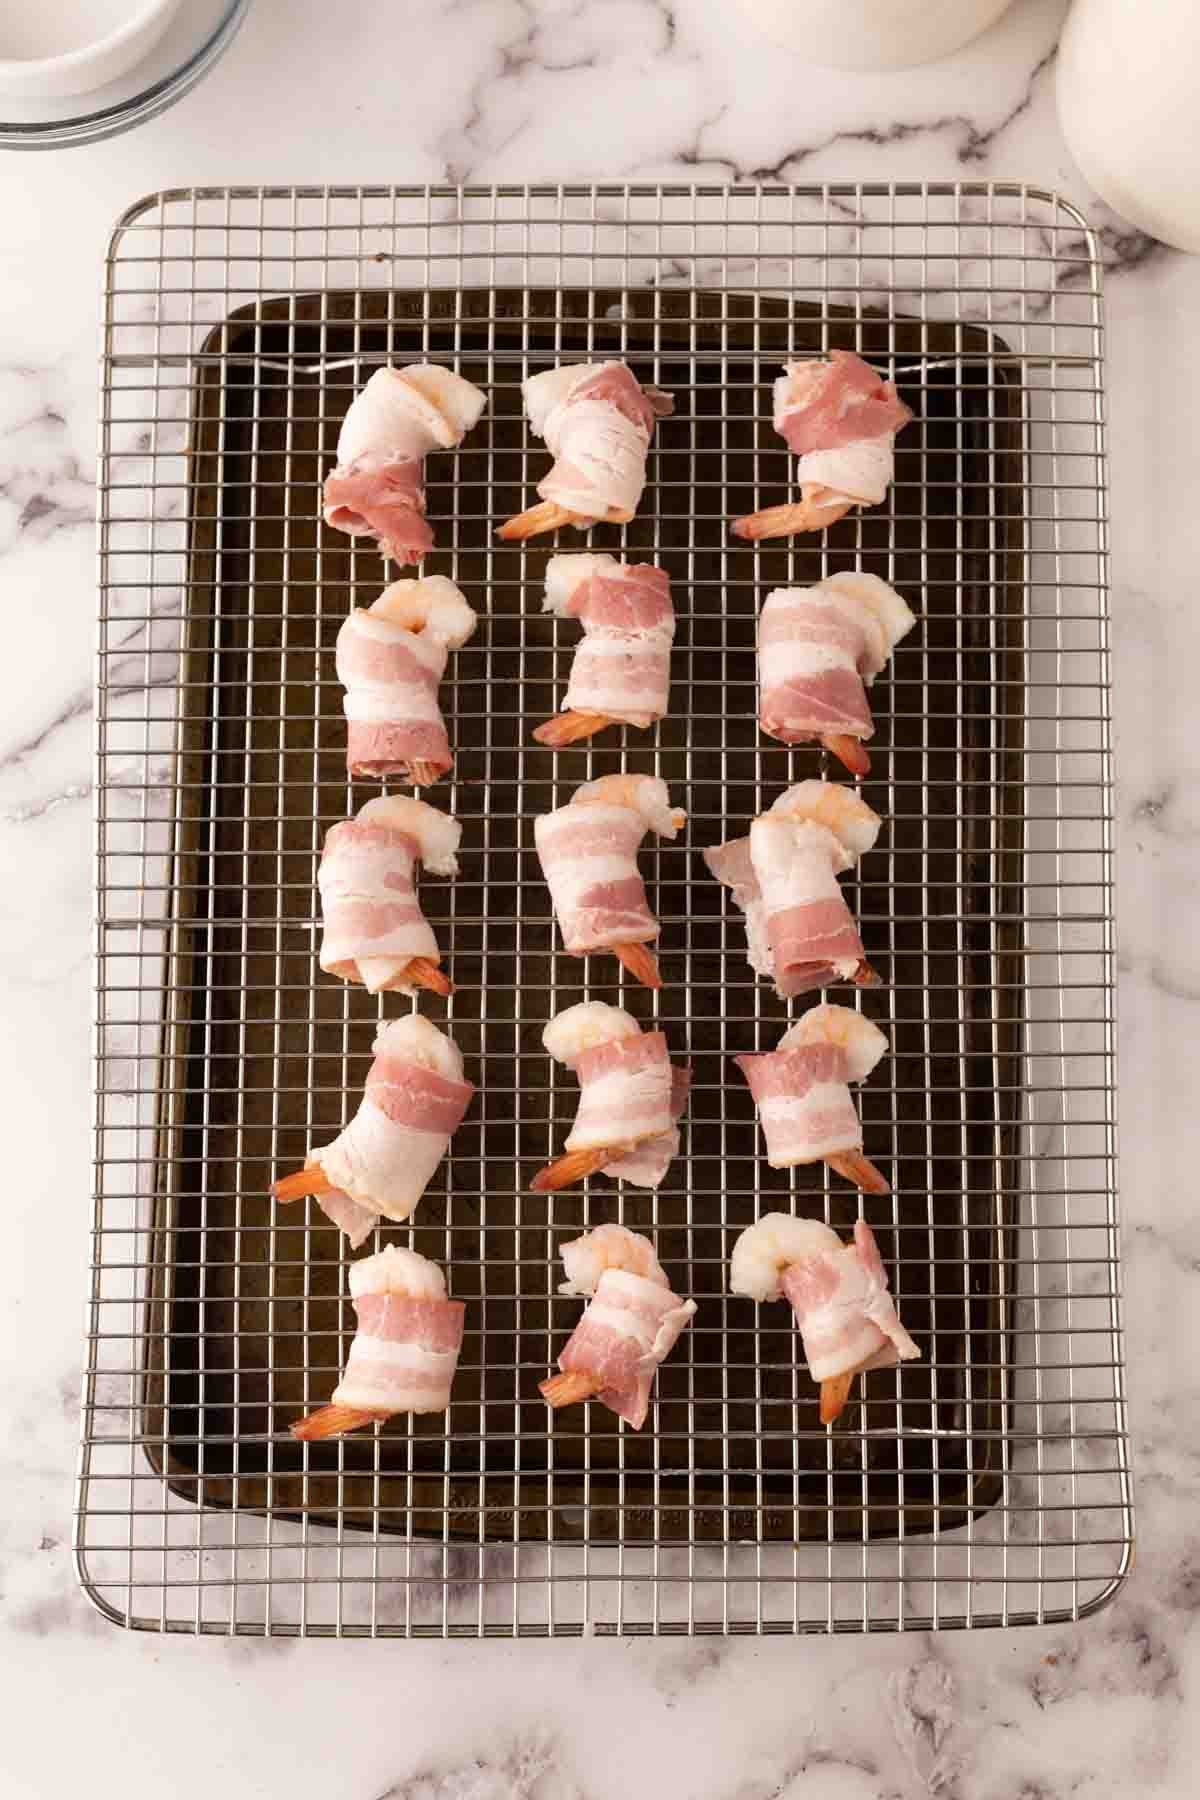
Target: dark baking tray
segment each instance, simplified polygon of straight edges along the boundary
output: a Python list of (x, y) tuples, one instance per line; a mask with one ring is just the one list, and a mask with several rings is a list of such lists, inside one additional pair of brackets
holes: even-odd
[[(995, 1501), (1002, 1476), (1024, 970), (1019, 927), (1023, 792), (1022, 386), (990, 331), (719, 292), (580, 289), (314, 295), (241, 309), (209, 335), (195, 384), (173, 930), (163, 1051), (153, 1287), (146, 1313), (145, 1441), (179, 1496), (337, 1525), (478, 1541), (770, 1542), (944, 1532)], [(273, 1209), (267, 1188), (352, 1111), (368, 1064), (377, 1005), (316, 971), (314, 863), (324, 829), (378, 790), (348, 787), (332, 644), (347, 609), (379, 591), (379, 558), (318, 525), (316, 498), (361, 368), (315, 369), (351, 356), (413, 360), (446, 355), (490, 393), (486, 416), (461, 453), (430, 458), (429, 501), (440, 545), (427, 567), (454, 573), (483, 616), (443, 686), (458, 780), (430, 796), (464, 821), (463, 876), (423, 888), (458, 983), (451, 1025), (481, 1092), (416, 1217), (413, 1244), (445, 1264), (469, 1320), (452, 1413), (305, 1450), (286, 1435), (289, 1421), (329, 1395), (353, 1330), (338, 1237), (319, 1215)], [(726, 1262), (735, 1233), (768, 1207), (820, 1210), (848, 1230), (858, 1197), (816, 1168), (789, 1180), (763, 1163), (749, 1095), (728, 1056), (777, 1041), (786, 1012), (745, 966), (743, 933), (698, 856), (822, 759), (762, 741), (756, 725), (754, 617), (761, 592), (860, 561), (908, 594), (921, 622), (875, 690), (874, 771), (864, 790), (889, 820), (850, 894), (883, 984), (863, 1004), (891, 1032), (892, 1054), (861, 1094), (868, 1151), (892, 1170), (895, 1198), (866, 1204), (924, 1361), (866, 1381), (832, 1437), (820, 1428), (785, 1306), (758, 1310), (726, 1295)], [(587, 778), (623, 765), (618, 733), (555, 760), (528, 737), (561, 692), (576, 632), (540, 616), (542, 568), (553, 546), (497, 547), (494, 522), (529, 502), (547, 459), (521, 421), (522, 352), (536, 369), (569, 354), (622, 355), (678, 397), (677, 417), (661, 428), (645, 502), (623, 542), (671, 570), (679, 615), (671, 718), (650, 738), (629, 732), (625, 763), (664, 774), (693, 815), (687, 841), (644, 856), (663, 923), (661, 1022), (695, 1074), (685, 1151), (657, 1197), (602, 1181), (555, 1199), (528, 1193), (528, 1177), (563, 1137), (575, 1094), (540, 1049), (545, 1017), (583, 993), (585, 966), (559, 954), (532, 846), (532, 818)], [(730, 543), (727, 515), (786, 497), (792, 464), (763, 411), (778, 362), (830, 344), (896, 358), (917, 420), (901, 438), (891, 503), (816, 539), (751, 551)], [(641, 1436), (619, 1431), (598, 1406), (548, 1417), (536, 1387), (579, 1310), (556, 1296), (556, 1244), (585, 1225), (617, 1216), (655, 1233), (662, 1260), (701, 1312), (658, 1379), (658, 1407)], [(592, 995), (615, 999), (611, 971), (592, 960)], [(622, 998), (645, 1020), (650, 997), (627, 988)]]

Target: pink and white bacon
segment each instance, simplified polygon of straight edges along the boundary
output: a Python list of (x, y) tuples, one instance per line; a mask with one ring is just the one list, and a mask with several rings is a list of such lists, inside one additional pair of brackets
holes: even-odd
[(823, 1161), (856, 1186), (874, 1193), (887, 1193), (890, 1185), (882, 1174), (863, 1154), (863, 1131), (848, 1084), (864, 1081), (887, 1050), (887, 1039), (877, 1025), (851, 1009), (825, 1003), (809, 1010), (785, 1033), (775, 1051), (735, 1057), (754, 1097), (771, 1167), (782, 1169)]
[(568, 524), (586, 528), (602, 520), (621, 523), (633, 519), (644, 489), (649, 446), (656, 421), (674, 411), (671, 397), (653, 388), (643, 388), (623, 361), (566, 366), (533, 375), (523, 383), (523, 396), (532, 432), (544, 439), (556, 462), (537, 488), (545, 503), (508, 521), (499, 529), (501, 538), (521, 539)]
[(345, 692), (343, 709), (348, 725), (347, 764), (351, 777), (383, 778), (403, 774), (420, 786), (435, 781), (454, 765), (437, 692), (451, 651), (465, 644), (476, 629), (477, 617), (456, 585), (444, 576), (395, 581), (368, 608), (351, 611), (339, 630), (336, 645), (336, 671)]
[(740, 1234), (731, 1257), (730, 1290), (763, 1303), (787, 1297), (793, 1308), (810, 1374), (821, 1387), (821, 1419), (828, 1425), (839, 1415), (856, 1374), (920, 1357), (921, 1351), (900, 1322), (875, 1239), (865, 1220), (856, 1221), (853, 1244), (846, 1244), (823, 1222), (772, 1212)]
[(854, 353), (834, 349), (828, 359), (812, 358), (788, 364), (774, 385), (774, 426), (799, 460), (800, 503), (770, 508), (733, 522), (735, 534), (753, 540), (827, 528), (852, 508), (881, 503), (894, 475), (894, 437), (914, 416), (898, 396), (895, 386)]
[[(638, 1186), (658, 1188), (680, 1147), (679, 1121), (686, 1107), (691, 1070), (670, 1063), (665, 1036), (660, 1032), (644, 1032), (623, 1008), (599, 1002), (584, 1002), (561, 1011), (545, 1028), (542, 1041), (549, 1055), (575, 1072), (581, 1088), (576, 1118), (566, 1144), (566, 1155), (541, 1172), (534, 1182), (535, 1189), (551, 1189), (596, 1171)], [(558, 1179), (566, 1164), (567, 1176)]]
[(673, 1124), (670, 1130), (644, 1139), (603, 1166), (601, 1172), (609, 1176), (641, 1187), (658, 1188), (680, 1150), (681, 1140), (679, 1123), (687, 1106), (691, 1081), (691, 1067), (672, 1064), (669, 1108)]
[(620, 773), (581, 785), (568, 804), (534, 820), (535, 843), (568, 954), (579, 956), (610, 948), (645, 985), (660, 986), (654, 955), (642, 948), (658, 936), (659, 926), (648, 905), (644, 883), (637, 865), (637, 852), (648, 830), (672, 840), (686, 822), (686, 813), (671, 806), (667, 786), (659, 777)]
[(563, 1294), (589, 1296), (589, 1304), (557, 1361), (561, 1374), (541, 1384), (541, 1391), (553, 1408), (594, 1396), (635, 1430), (645, 1422), (656, 1369), (667, 1356), (697, 1309), (694, 1301), (676, 1297), (648, 1239), (617, 1225), (605, 1225), (564, 1246), (562, 1254), (568, 1281), (559, 1289)]
[(789, 744), (818, 739), (856, 774), (868, 774), (871, 762), (861, 744), (875, 729), (866, 690), (885, 667), (895, 647), (917, 622), (901, 595), (877, 577), (860, 571), (838, 573), (810, 588), (773, 590), (765, 600), (758, 624), (760, 723), (767, 734)]
[(749, 836), (704, 850), (706, 864), (745, 912), (749, 961), (756, 972), (772, 978), (782, 999), (846, 978), (861, 984), (874, 980), (859, 934), (837, 879), (874, 846), (882, 821), (853, 790), (837, 784), (808, 779), (785, 791), (767, 812), (752, 822)]
[(613, 722), (644, 729), (667, 714), (670, 680), (670, 655), (676, 626), (667, 573), (652, 565), (622, 564), (609, 555), (576, 554), (553, 556), (547, 565), (544, 610), (580, 620), (585, 633), (575, 652), (563, 712), (534, 732), (539, 741), (558, 746), (585, 737)]
[(312, 1151), (304, 1169), (274, 1185), (276, 1198), (284, 1202), (314, 1193), (321, 1208), (356, 1249), (382, 1217), (401, 1223), (411, 1215), (448, 1148), (473, 1096), (473, 1086), (464, 1080), (462, 1057), (452, 1040), (425, 1018), (416, 1014), (382, 1025), (374, 1042), (374, 1055), (361, 1104), (346, 1128), (329, 1145)]
[(461, 827), (457, 821), (424, 802), (407, 796), (382, 796), (369, 801), (354, 818), (333, 825), (326, 837), (317, 877), (325, 925), (319, 962), (323, 971), (350, 982), (363, 984), (369, 992), (397, 991), (413, 995), (422, 986), (450, 992), (450, 982), (436, 974), (442, 956), (435, 936), (421, 909), (414, 876), (418, 863), (435, 875), (456, 876)]
[(486, 401), (483, 393), (456, 373), (430, 365), (414, 365), (401, 369), (388, 366), (375, 372), (349, 406), (339, 434), (336, 465), (324, 483), (323, 508), (326, 524), (352, 535), (367, 534), (377, 539), (382, 554), (402, 565), (420, 562), (435, 541), (425, 516), (424, 457), (433, 448), (455, 448), (479, 419)]
[(330, 1403), (291, 1427), (294, 1436), (303, 1439), (326, 1437), (399, 1413), (425, 1414), (447, 1411), (463, 1337), (465, 1304), (447, 1299), (445, 1277), (435, 1264), (412, 1250), (389, 1247), (351, 1265), (348, 1280), (358, 1323), (345, 1368)]

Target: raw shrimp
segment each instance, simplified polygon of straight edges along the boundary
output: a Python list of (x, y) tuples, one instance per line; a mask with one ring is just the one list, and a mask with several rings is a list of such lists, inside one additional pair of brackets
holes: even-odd
[(838, 1045), (845, 1052), (848, 1081), (857, 1083), (867, 1079), (888, 1049), (887, 1037), (877, 1024), (855, 1009), (831, 1003), (821, 1003), (805, 1012), (781, 1039), (778, 1048), (785, 1049), (820, 1043)]
[(418, 1013), (382, 1025), (374, 1042), (374, 1055), (361, 1104), (351, 1121), (332, 1143), (311, 1152), (308, 1166), (274, 1184), (275, 1199), (287, 1203), (311, 1193), (356, 1248), (382, 1216), (399, 1222), (409, 1217), (446, 1151), (473, 1095), (473, 1086), (463, 1079), (463, 1059), (452, 1039)]
[(793, 1308), (811, 1375), (819, 1384), (821, 1422), (831, 1425), (842, 1410), (856, 1374), (919, 1356), (921, 1352), (899, 1321), (874, 1236), (864, 1219), (856, 1221), (853, 1243), (845, 1244), (825, 1223), (771, 1212), (741, 1234), (733, 1249), (730, 1270), (731, 1291), (765, 1303), (786, 1296)]
[(915, 618), (901, 595), (877, 577), (857, 569), (832, 575), (811, 587), (774, 589), (767, 595), (760, 612), (757, 633), (760, 725), (769, 735), (789, 745), (817, 740), (857, 776), (868, 774), (871, 764), (864, 740), (874, 737), (875, 727), (867, 691), (888, 662), (898, 642), (915, 626)]
[(621, 773), (603, 777), (580, 786), (573, 797), (572, 805), (622, 805), (640, 814), (647, 828), (668, 839), (673, 839), (686, 822), (688, 814), (683, 809), (671, 807), (668, 787), (662, 779), (643, 774)]
[(443, 576), (394, 582), (369, 608), (353, 610), (339, 629), (336, 646), (337, 675), (345, 691), (343, 708), (347, 721), (347, 765), (351, 778), (405, 775), (420, 787), (432, 783), (454, 765), (437, 693), (451, 649), (461, 648), (476, 628), (476, 615), (456, 586)]
[(402, 563), (419, 563), (433, 544), (433, 535), (425, 515), (424, 460), (430, 449), (456, 447), (478, 420), (485, 404), (485, 394), (450, 369), (426, 364), (377, 369), (349, 406), (339, 434), (336, 466), (324, 481), (323, 516), (328, 524), (353, 536), (364, 534), (375, 538), (384, 557)]
[(813, 778), (795, 784), (778, 797), (769, 810), (772, 814), (822, 825), (836, 837), (856, 861), (875, 846), (883, 821), (855, 790), (844, 785)]
[[(665, 1036), (660, 1032), (643, 1032), (624, 1009), (591, 1001), (564, 1010), (548, 1023), (542, 1038), (548, 1053), (574, 1070), (581, 1087), (579, 1109), (563, 1155), (541, 1171), (532, 1183), (536, 1191), (555, 1191), (602, 1169), (638, 1185), (658, 1186), (678, 1145), (677, 1120), (687, 1099), (686, 1073), (670, 1065)], [(656, 1152), (620, 1166), (632, 1150), (643, 1146)]]
[(828, 1004), (814, 1008), (785, 1033), (775, 1051), (736, 1057), (755, 1098), (771, 1167), (783, 1169), (822, 1161), (863, 1190), (881, 1194), (890, 1191), (886, 1177), (863, 1154), (862, 1129), (848, 1083), (865, 1080), (887, 1049), (887, 1040), (881, 1029), (850, 1009)]
[(835, 1232), (822, 1222), (779, 1212), (770, 1212), (741, 1233), (734, 1246), (730, 1264), (730, 1287), (733, 1292), (761, 1302), (777, 1301), (782, 1295), (782, 1277), (788, 1267), (804, 1259), (841, 1249), (841, 1241)]
[(882, 821), (851, 789), (811, 779), (792, 787), (751, 824), (749, 836), (705, 849), (705, 861), (717, 880), (731, 889), (735, 902), (745, 911), (749, 957), (755, 972), (773, 976), (779, 996), (789, 998), (836, 980), (851, 980), (857, 985), (872, 985), (877, 977), (866, 960), (862, 940), (837, 881), (874, 844)]
[(558, 1361), (561, 1373), (541, 1383), (541, 1392), (553, 1410), (594, 1395), (636, 1430), (644, 1422), (655, 1372), (696, 1310), (694, 1301), (681, 1301), (673, 1292), (649, 1240), (616, 1225), (604, 1226), (563, 1247), (563, 1261), (569, 1280), (559, 1291), (592, 1297)]
[(658, 1260), (653, 1246), (647, 1238), (616, 1223), (606, 1223), (563, 1245), (560, 1253), (567, 1280), (559, 1286), (559, 1293), (580, 1296), (592, 1296), (605, 1269), (623, 1269), (642, 1278), (668, 1286), (668, 1279)]
[(463, 1303), (447, 1300), (445, 1277), (436, 1265), (412, 1250), (389, 1247), (350, 1266), (349, 1286), (357, 1317), (357, 1328), (344, 1373), (330, 1404), (305, 1417), (290, 1429), (298, 1439), (317, 1439), (339, 1434), (399, 1413), (445, 1412), (462, 1342), (465, 1310)]
[(648, 564), (622, 564), (609, 555), (585, 554), (552, 556), (547, 568), (544, 610), (579, 620), (585, 633), (575, 652), (563, 712), (534, 731), (539, 742), (558, 747), (577, 742), (614, 723), (644, 729), (666, 714), (669, 694), (671, 646), (676, 628), (667, 572)]
[(422, 633), (452, 649), (462, 648), (473, 635), (478, 625), (477, 615), (455, 584), (445, 576), (428, 576), (421, 579), (403, 578), (391, 583), (371, 606), (372, 613), (415, 635)]
[(582, 1053), (604, 1044), (639, 1035), (640, 1028), (636, 1020), (621, 1007), (602, 1002), (581, 1002), (565, 1009), (553, 1017), (543, 1029), (543, 1046), (554, 1059), (573, 1069)]
[(869, 364), (853, 353), (834, 349), (827, 358), (809, 358), (788, 364), (774, 386), (774, 425), (798, 459), (802, 502), (767, 509), (732, 522), (734, 534), (752, 541), (830, 527), (852, 509), (881, 503), (894, 474), (894, 438), (914, 415), (899, 399), (894, 384), (883, 379)]
[(457, 851), (462, 830), (457, 821), (425, 802), (408, 796), (391, 795), (370, 800), (353, 819), (337, 823), (327, 834), (317, 875), (325, 924), (319, 962), (323, 970), (350, 982), (361, 982), (369, 992), (431, 990), (448, 995), (454, 986), (440, 968), (441, 951), (420, 906), (415, 879), (417, 862), (434, 875), (454, 876), (458, 873)]
[(622, 361), (595, 364), (565, 365), (527, 378), (522, 388), (531, 430), (543, 438), (556, 462), (537, 488), (543, 503), (509, 520), (498, 529), (502, 539), (521, 541), (568, 524), (586, 528), (601, 520), (623, 523), (634, 517), (645, 484), (647, 455), (656, 419), (673, 411), (672, 398), (652, 388), (644, 388)]
[(647, 944), (658, 935), (658, 924), (650, 910), (635, 856), (647, 829), (672, 839), (686, 822), (686, 812), (671, 806), (666, 783), (655, 777), (625, 773), (601, 778), (578, 788), (568, 804), (535, 820), (535, 841), (568, 953), (575, 955), (610, 949), (638, 980), (652, 989), (661, 985), (657, 962)]

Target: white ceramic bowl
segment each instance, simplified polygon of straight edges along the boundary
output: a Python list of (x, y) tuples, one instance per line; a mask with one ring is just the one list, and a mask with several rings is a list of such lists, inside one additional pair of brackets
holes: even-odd
[(31, 98), (51, 98), (90, 93), (120, 78), (144, 58), (165, 33), (182, 0), (0, 0), (0, 94)]
[(1200, 255), (1200, 11), (1195, 0), (1160, 0), (1151, 8), (1141, 0), (1078, 0), (1064, 26), (1058, 55), (1057, 94), (1060, 124), (1069, 149), (1087, 181), (1116, 212), (1149, 235), (1187, 252)]
[(1013, 0), (740, 0), (744, 8), (767, 36), (816, 65), (861, 72), (905, 69), (948, 56), (992, 25)]

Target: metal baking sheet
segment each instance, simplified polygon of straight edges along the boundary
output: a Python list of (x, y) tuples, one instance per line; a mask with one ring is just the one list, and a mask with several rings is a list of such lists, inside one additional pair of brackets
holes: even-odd
[[(192, 469), (194, 589), (186, 684), (188, 763), (174, 893), (190, 902), (174, 958), (181, 1110), (171, 1130), (160, 1344), (170, 1365), (160, 1434), (175, 1488), (223, 1504), (267, 1506), (373, 1529), (507, 1539), (676, 1541), (897, 1533), (945, 1530), (998, 1495), (994, 1459), (1004, 1407), (1006, 1259), (1020, 1050), (1023, 665), (1019, 632), (995, 607), (996, 584), (1020, 576), (1019, 384), (925, 360), (995, 348), (989, 335), (872, 316), (821, 321), (816, 309), (686, 292), (653, 298), (601, 291), (312, 297), (230, 320), (199, 383)], [(456, 778), (430, 795), (463, 821), (462, 876), (421, 888), (457, 985), (448, 1020), (480, 1093), (413, 1223), (412, 1244), (445, 1265), (469, 1320), (451, 1411), (321, 1447), (291, 1443), (286, 1425), (334, 1386), (354, 1327), (338, 1236), (313, 1202), (299, 1218), (265, 1198), (272, 1179), (338, 1130), (358, 1100), (380, 1004), (319, 974), (315, 864), (324, 832), (378, 789), (348, 786), (333, 639), (349, 608), (379, 591), (382, 563), (318, 527), (316, 501), (345, 407), (373, 365), (444, 357), (489, 395), (485, 419), (459, 454), (430, 458), (429, 508), (441, 542), (426, 566), (450, 571), (483, 615), (478, 635), (451, 663), (444, 685)], [(760, 1311), (727, 1294), (727, 1260), (735, 1234), (768, 1207), (795, 1205), (849, 1231), (860, 1197), (817, 1166), (790, 1178), (765, 1167), (749, 1094), (730, 1057), (777, 1041), (787, 1010), (747, 969), (743, 928), (701, 862), (699, 847), (736, 833), (784, 787), (830, 759), (766, 742), (756, 725), (755, 617), (763, 591), (858, 563), (906, 592), (922, 621), (872, 695), (878, 724), (866, 794), (887, 822), (850, 895), (882, 987), (858, 999), (888, 1033), (893, 1052), (861, 1095), (867, 1146), (892, 1177), (894, 1196), (867, 1203), (922, 1363), (872, 1377), (833, 1436), (820, 1427), (786, 1307)], [(578, 628), (542, 617), (543, 572), (553, 541), (513, 550), (494, 541), (495, 522), (524, 505), (546, 460), (521, 417), (520, 380), (557, 360), (615, 355), (676, 396), (677, 416), (659, 428), (647, 494), (623, 548), (669, 569), (680, 614), (670, 718), (655, 733), (615, 732), (556, 756), (529, 737), (562, 693)], [(532, 1195), (528, 1178), (566, 1136), (576, 1091), (541, 1048), (546, 1018), (580, 997), (616, 997), (616, 962), (562, 954), (533, 845), (532, 823), (584, 780), (624, 767), (660, 773), (691, 815), (683, 840), (644, 855), (663, 927), (659, 1000), (626, 981), (620, 999), (643, 1020), (654, 1016), (695, 1072), (683, 1154), (658, 1194), (594, 1179), (586, 1192)], [(897, 374), (918, 422), (901, 438), (892, 507), (808, 545), (731, 548), (727, 522), (791, 474), (763, 409), (779, 362), (830, 346), (855, 348)], [(653, 1419), (639, 1437), (596, 1406), (549, 1416), (537, 1389), (580, 1308), (556, 1293), (564, 1237), (614, 1217), (651, 1233), (674, 1280), (701, 1308), (693, 1329), (659, 1375)], [(927, 581), (953, 557), (954, 583)]]

